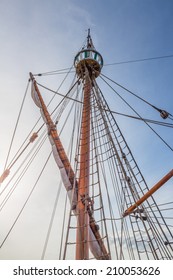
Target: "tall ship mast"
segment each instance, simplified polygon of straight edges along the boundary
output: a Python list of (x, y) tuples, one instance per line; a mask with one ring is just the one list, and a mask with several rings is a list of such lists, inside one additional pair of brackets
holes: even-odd
[[(43, 166), (38, 177), (33, 185), (17, 214), (12, 220), (1, 238), (1, 249), (3, 253), (17, 224), (21, 219), (48, 162), (53, 158), (52, 165), (58, 174), (60, 183), (54, 203), (50, 206), (52, 210), (42, 246), (41, 260), (46, 258), (54, 222), (56, 223), (56, 214), (58, 218), (58, 227), (59, 244), (56, 248), (59, 252), (57, 259), (70, 259), (83, 260), (96, 259), (101, 260), (120, 259), (157, 259), (173, 259), (173, 231), (171, 201), (161, 204), (157, 203), (155, 196), (159, 191), (173, 177), (173, 170), (169, 171), (163, 178), (156, 178), (155, 186), (148, 186), (125, 138), (117, 122), (115, 112), (111, 110), (98, 82), (99, 79), (112, 90), (116, 92), (110, 82), (109, 78), (102, 74), (103, 60), (102, 55), (95, 49), (89, 30), (85, 44), (75, 57), (74, 66), (69, 71), (75, 71), (75, 76), (69, 89), (65, 94), (53, 90), (37, 81), (37, 77), (42, 78), (43, 74), (30, 74), (27, 89), (31, 83), (31, 95), (37, 107), (39, 107), (43, 122), (39, 119), (27, 138), (9, 163), (9, 152), (3, 174), (0, 178), (1, 186), (0, 215), (2, 215), (1, 224), (4, 218), (6, 209), (15, 193), (28, 168), (31, 168), (37, 155), (42, 148), (45, 141), (49, 140), (50, 153)], [(53, 97), (47, 106), (42, 95), (42, 90), (60, 96), (61, 100), (50, 113), (49, 106), (53, 99)], [(155, 110), (159, 112), (164, 121), (162, 124), (166, 125), (165, 119), (171, 116), (167, 111), (156, 107), (148, 102), (143, 100)], [(151, 128), (149, 120), (140, 118), (138, 114), (136, 118), (142, 121)], [(59, 201), (60, 192), (64, 193)], [(165, 212), (169, 217), (165, 219)], [(53, 176), (48, 174), (46, 178)], [(23, 160), (20, 166), (19, 161)], [(22, 107), (25, 100), (24, 96)], [(40, 157), (40, 166), (42, 162)]]

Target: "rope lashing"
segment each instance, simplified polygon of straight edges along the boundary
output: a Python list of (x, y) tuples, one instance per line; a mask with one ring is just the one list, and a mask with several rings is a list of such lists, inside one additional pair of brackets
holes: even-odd
[(8, 170), (7, 168), (0, 177), (0, 183), (1, 183), (6, 179), (10, 172), (9, 168)]
[(0, 183), (4, 183), (2, 182), (6, 179), (10, 172), (11, 167), (13, 166), (24, 152), (30, 143), (33, 143), (38, 136), (38, 135), (35, 131), (30, 138), (29, 141), (29, 142), (20, 153), (17, 157), (10, 165), (3, 173), (0, 177)]
[(38, 136), (38, 135), (35, 131), (30, 138), (29, 142), (30, 140), (30, 143), (33, 143)]

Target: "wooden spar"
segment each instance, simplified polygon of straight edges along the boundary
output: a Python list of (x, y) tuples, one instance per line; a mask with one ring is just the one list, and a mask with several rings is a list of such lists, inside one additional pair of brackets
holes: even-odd
[(84, 89), (84, 98), (81, 129), (80, 154), (80, 168), (78, 190), (77, 216), (78, 221), (77, 226), (76, 249), (76, 260), (85, 260), (89, 259), (89, 217), (87, 211), (87, 203), (88, 203), (87, 199), (89, 196), (89, 169), (90, 147), (90, 103), (91, 87), (91, 83), (87, 69), (86, 68), (86, 73)]
[(124, 217), (130, 214), (139, 206), (155, 192), (164, 184), (173, 176), (173, 169), (167, 174), (155, 185), (142, 197), (133, 205), (131, 206), (124, 212), (123, 217)]
[[(54, 122), (53, 122), (45, 104), (42, 97), (37, 85), (37, 84), (32, 73), (30, 73), (30, 77), (33, 83), (35, 89), (38, 95), (39, 100), (41, 104), (41, 107), (43, 111), (44, 116), (46, 119), (47, 124), (49, 128), (49, 133), (53, 140), (55, 144), (57, 149), (59, 152), (59, 156), (63, 164), (67, 174), (72, 187), (73, 187), (74, 183), (74, 179), (75, 177), (74, 172), (69, 161), (62, 144), (56, 129), (55, 126)], [(77, 183), (76, 181), (75, 183)]]

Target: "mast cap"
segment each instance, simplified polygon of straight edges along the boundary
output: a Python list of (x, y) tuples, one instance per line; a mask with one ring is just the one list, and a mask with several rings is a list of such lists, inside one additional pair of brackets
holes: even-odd
[(74, 61), (74, 65), (76, 69), (76, 73), (77, 73), (79, 77), (83, 76), (85, 72), (85, 67), (86, 67), (93, 73), (95, 77), (98, 77), (100, 73), (103, 66), (103, 59), (101, 55), (98, 51), (95, 50), (90, 34), (90, 29), (88, 30), (87, 43), (87, 47), (79, 52), (78, 53), (75, 57)]

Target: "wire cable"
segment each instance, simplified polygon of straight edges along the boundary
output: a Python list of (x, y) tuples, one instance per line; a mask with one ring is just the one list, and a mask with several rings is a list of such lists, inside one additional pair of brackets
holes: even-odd
[(137, 114), (140, 119), (141, 117), (141, 120), (143, 120), (145, 124), (149, 127), (158, 138), (160, 138), (160, 139), (173, 153), (173, 148), (157, 133), (142, 117), (140, 115), (125, 99), (109, 84), (103, 77), (100, 78), (117, 94), (131, 110)]
[(2, 248), (2, 247), (6, 241), (11, 232), (16, 224), (23, 211), (31, 196), (36, 187), (39, 180), (49, 160), (52, 153), (53, 152), (51, 152), (48, 157), (44, 165), (45, 166), (43, 166), (38, 178), (37, 179), (34, 185), (29, 194), (29, 195), (26, 200), (17, 216), (13, 223), (8, 232), (3, 240), (0, 245), (0, 248)]
[[(143, 118), (130, 115), (129, 115), (115, 111), (106, 109), (104, 108), (102, 108), (103, 110), (111, 112), (111, 113), (126, 117), (134, 119), (151, 123), (158, 125), (167, 127), (172, 128), (173, 128), (173, 124), (171, 123), (166, 122), (162, 122), (150, 119), (145, 119)], [(63, 97), (63, 100), (61, 102), (65, 99), (68, 99), (82, 104), (83, 102), (75, 98), (73, 98), (69, 96), (67, 96), (70, 91), (71, 89), (72, 91), (72, 87), (66, 95), (63, 94), (55, 91), (39, 83), (37, 83), (39, 86), (45, 89), (58, 95)], [(52, 114), (57, 108), (57, 106), (51, 114), (52, 116)], [(77, 79), (76, 84), (78, 81)], [(73, 88), (75, 85), (74, 83), (74, 85)], [(58, 106), (60, 105), (59, 103)]]
[(7, 156), (4, 168), (5, 171), (7, 165), (10, 154), (12, 147), (14, 139), (17, 129), (20, 118), (24, 104), (26, 97), (29, 85), (29, 82), (31, 81), (28, 81), (25, 92), (23, 98), (20, 108), (19, 112), (15, 126), (12, 137), (10, 145)]
[[(165, 59), (169, 58), (173, 58), (173, 57), (172, 53), (171, 55), (167, 55), (154, 57), (146, 58), (137, 59), (125, 61), (116, 62), (104, 64), (104, 66), (109, 66), (125, 64), (141, 62), (149, 61), (154, 60)], [(70, 67), (68, 68), (66, 68), (50, 71), (37, 74), (34, 74), (34, 76), (42, 76), (47, 75), (62, 74), (67, 73), (62, 71), (69, 71)]]
[(173, 57), (172, 53), (171, 55), (160, 56), (156, 57), (145, 58), (132, 60), (124, 61), (117, 62), (105, 64), (104, 66), (110, 66), (115, 65), (126, 64), (140, 62), (155, 60), (162, 59), (173, 58)]
[[(143, 98), (139, 96), (133, 92), (129, 90), (125, 87), (116, 82), (105, 75), (103, 74), (100, 75), (104, 77), (105, 77), (105, 78), (114, 83), (118, 86), (131, 94), (142, 101), (150, 106), (156, 110), (160, 113), (162, 113), (164, 110), (161, 109), (152, 104)], [(168, 114), (172, 116), (169, 112)]]

